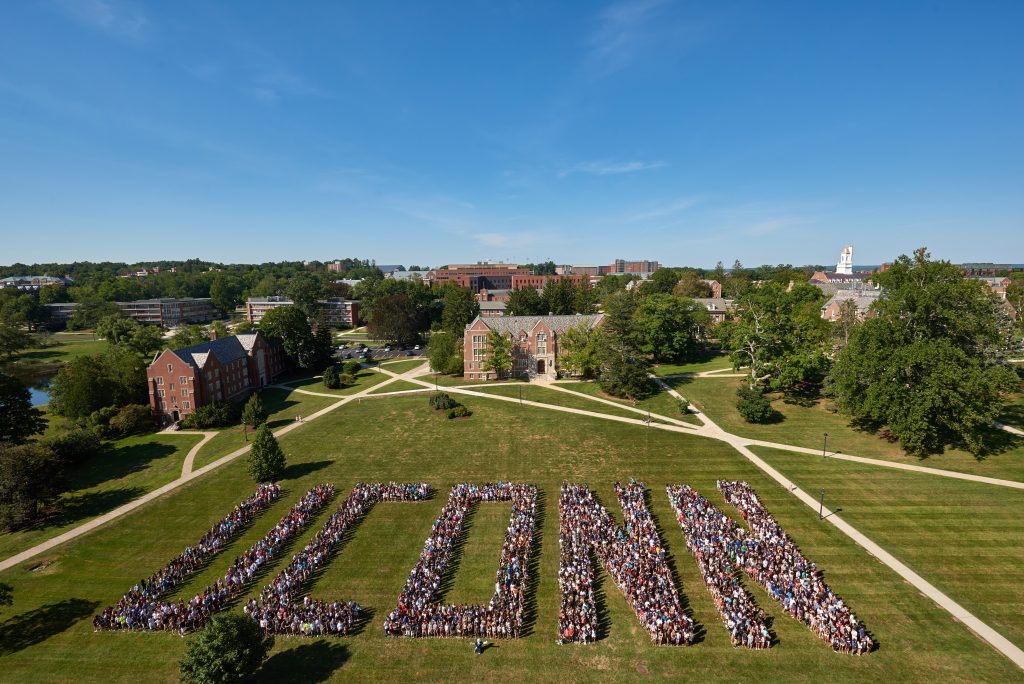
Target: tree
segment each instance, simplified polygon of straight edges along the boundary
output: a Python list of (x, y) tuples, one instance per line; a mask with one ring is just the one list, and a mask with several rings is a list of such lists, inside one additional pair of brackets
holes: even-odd
[(849, 344), (850, 337), (853, 331), (860, 322), (857, 305), (853, 300), (848, 299), (841, 302), (839, 308), (838, 317), (833, 324), (833, 334), (836, 351), (840, 351)]
[(420, 339), (420, 334), (425, 328), (425, 319), (420, 313), (414, 301), (407, 294), (398, 294), (380, 299), (375, 306), (372, 320), (368, 324), (367, 329), (373, 338), (404, 346), (418, 343)]
[(671, 294), (679, 280), (679, 273), (673, 269), (667, 268), (660, 268), (651, 274), (650, 278), (642, 285), (641, 290), (642, 294), (647, 295), (659, 293), (666, 294)]
[(13, 590), (11, 586), (5, 583), (0, 582), (0, 606), (9, 606), (13, 604)]
[(325, 388), (330, 389), (338, 389), (341, 385), (339, 378), (340, 373), (335, 365), (330, 365), (323, 371), (322, 378), (322, 382)]
[(217, 273), (212, 280), (210, 287), (210, 295), (213, 305), (225, 312), (232, 312), (242, 301), (242, 294), (244, 290), (244, 284), (239, 277), (223, 273)]
[(231, 335), (227, 326), (224, 321), (219, 320), (215, 320), (208, 326), (208, 337), (211, 339), (222, 339)]
[(181, 348), (201, 344), (209, 341), (209, 335), (206, 329), (201, 325), (193, 324), (191, 325), (183, 326), (176, 331), (172, 338), (175, 348)]
[(29, 334), (23, 330), (20, 326), (4, 320), (0, 320), (0, 353), (4, 354), (9, 359), (13, 357), (16, 353), (30, 346), (31, 342), (31, 338)]
[(582, 322), (566, 329), (559, 337), (559, 359), (560, 369), (571, 375), (586, 378), (595, 377), (600, 369), (598, 354), (600, 343), (601, 328), (590, 328), (587, 323)]
[(1001, 338), (997, 305), (983, 284), (967, 279), (948, 261), (932, 261), (923, 247), (912, 258), (900, 256), (890, 269), (874, 277), (885, 293), (873, 306), (873, 315), (852, 332), (849, 343), (839, 355), (829, 377), (829, 389), (840, 409), (852, 417), (854, 423), (872, 429), (887, 428), (909, 454), (921, 456), (942, 452), (947, 445), (961, 446), (977, 456), (987, 452), (986, 432), (1002, 407), (1002, 393), (1017, 385), (1012, 372), (999, 362)]
[(506, 303), (505, 311), (506, 315), (515, 315), (519, 316), (532, 315), (543, 315), (546, 311), (544, 303), (536, 288), (527, 286), (514, 289), (510, 292), (508, 301)]
[(241, 418), (244, 424), (254, 428), (258, 427), (267, 421), (268, 415), (259, 393), (253, 393), (247, 401), (243, 409)]
[(779, 283), (769, 283), (745, 292), (736, 303), (737, 319), (720, 323), (717, 329), (726, 349), (730, 350), (734, 368), (749, 367), (749, 385), (784, 391), (809, 388), (820, 384), (828, 370), (830, 327), (820, 316), (821, 293), (819, 289), (803, 282), (789, 290)]
[(675, 286), (672, 293), (679, 296), (694, 298), (705, 298), (712, 297), (713, 293), (710, 284), (701, 279), (697, 272), (693, 270), (687, 269), (682, 274), (681, 278)]
[(781, 415), (773, 407), (761, 388), (742, 385), (737, 390), (738, 400), (736, 406), (739, 413), (747, 423), (763, 424), (777, 421)]
[(572, 282), (566, 279), (548, 279), (541, 294), (543, 305), (542, 313), (551, 313), (557, 315), (570, 315), (575, 313), (576, 288)]
[(0, 372), (0, 442), (6, 442), (19, 445), (35, 435), (42, 433), (46, 427), (46, 423), (43, 412), (31, 405), (31, 395), (27, 388), (15, 378)]
[(280, 306), (267, 311), (262, 318), (259, 325), (261, 331), (269, 338), (280, 342), (285, 354), (296, 364), (301, 366), (308, 353), (314, 346), (313, 330), (306, 315), (300, 308), (292, 306)]
[(642, 298), (637, 307), (634, 317), (634, 325), (644, 353), (651, 354), (656, 361), (679, 361), (692, 359), (698, 355), (701, 349), (697, 336), (700, 330), (710, 323), (710, 315), (705, 308), (697, 305), (692, 299), (665, 294), (654, 294)]
[(247, 468), (250, 475), (256, 482), (267, 482), (281, 477), (286, 466), (286, 457), (267, 423), (264, 423), (257, 428), (251, 449), (247, 459)]
[(38, 517), (40, 508), (54, 500), (63, 489), (63, 463), (49, 448), (37, 443), (28, 443), (20, 445), (0, 444), (0, 528), (12, 530), (32, 522)]
[(302, 273), (290, 279), (286, 292), (287, 296), (293, 301), (295, 306), (302, 310), (308, 318), (313, 318), (319, 309), (318, 300), (325, 296), (322, 279), (311, 273)]
[(513, 365), (512, 348), (512, 344), (510, 339), (498, 331), (493, 330), (488, 333), (488, 357), (485, 363), (485, 370), (494, 371), (499, 378), (507, 375), (511, 372)]
[(612, 294), (605, 302), (605, 316), (597, 354), (600, 365), (598, 380), (602, 389), (613, 396), (636, 399), (648, 396), (651, 391), (651, 383), (647, 375), (648, 361), (642, 350), (632, 319), (636, 309), (636, 297), (624, 291)]
[(431, 370), (440, 373), (458, 375), (463, 374), (463, 335), (442, 330), (431, 334), (426, 347), (425, 354), (429, 361)]
[(67, 302), (68, 298), (67, 290), (63, 285), (55, 284), (42, 286), (39, 291), (39, 303), (44, 306), (48, 304)]
[(462, 335), (466, 325), (472, 322), (479, 313), (480, 309), (472, 290), (450, 284), (447, 288), (443, 298), (442, 328), (454, 335)]
[(274, 642), (273, 637), (263, 632), (258, 623), (243, 613), (225, 612), (213, 617), (207, 626), (188, 642), (184, 656), (180, 664), (181, 679), (192, 684), (219, 684), (251, 680), (265, 659)]
[(58, 371), (51, 388), (49, 411), (69, 418), (84, 419), (95, 411), (108, 406), (124, 406), (130, 404), (142, 404), (147, 402), (146, 364), (135, 351), (115, 345), (109, 348), (106, 353), (73, 359)]

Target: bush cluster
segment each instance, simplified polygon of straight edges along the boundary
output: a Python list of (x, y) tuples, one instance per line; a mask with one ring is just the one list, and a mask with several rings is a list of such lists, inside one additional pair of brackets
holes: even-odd
[(102, 444), (100, 437), (94, 430), (83, 428), (73, 428), (45, 440), (44, 444), (49, 448), (63, 461), (70, 464), (80, 463), (95, 455), (100, 451)]
[(102, 408), (92, 413), (87, 420), (88, 426), (102, 438), (111, 438), (115, 439), (145, 432), (153, 429), (154, 425), (152, 413), (149, 406), (140, 404), (130, 404), (122, 407), (111, 406)]
[(451, 419), (462, 417), (467, 417), (473, 414), (465, 405), (457, 404), (457, 405), (446, 410), (446, 418)]
[(349, 360), (343, 364), (342, 368), (343, 368), (344, 373), (354, 376), (358, 375), (358, 374), (362, 367), (360, 362), (357, 360)]
[(199, 407), (191, 414), (182, 419), (180, 423), (183, 428), (190, 429), (202, 429), (227, 426), (237, 422), (239, 415), (239, 405), (223, 402), (213, 402)]
[(473, 414), (467, 407), (458, 402), (449, 395), (445, 393), (438, 393), (431, 396), (429, 400), (429, 404), (432, 409), (445, 412), (446, 417), (450, 419), (469, 416)]
[(781, 416), (773, 407), (761, 388), (743, 385), (737, 391), (738, 400), (736, 406), (737, 410), (746, 422), (762, 424), (776, 422)]

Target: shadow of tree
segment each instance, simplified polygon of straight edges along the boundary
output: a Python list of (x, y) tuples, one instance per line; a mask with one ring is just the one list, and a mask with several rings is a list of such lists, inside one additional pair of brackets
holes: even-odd
[(324, 639), (320, 639), (312, 643), (307, 643), (275, 654), (264, 663), (255, 678), (255, 682), (294, 682), (313, 683), (325, 681), (350, 658), (350, 652), (346, 645)]
[(91, 615), (99, 605), (99, 602), (78, 598), (70, 598), (56, 603), (48, 604), (13, 617), (0, 624), (0, 656), (16, 652), (41, 642), (67, 630), (76, 622)]
[(66, 496), (58, 504), (59, 508), (39, 519), (24, 529), (38, 530), (54, 526), (64, 526), (87, 518), (104, 514), (145, 494), (146, 490), (140, 487), (124, 487), (109, 490)]
[(324, 460), (311, 462), (293, 464), (286, 467), (282, 474), (281, 479), (288, 480), (297, 479), (331, 465), (332, 461)]
[(84, 489), (96, 486), (109, 480), (122, 478), (130, 473), (143, 470), (156, 460), (170, 456), (179, 450), (174, 446), (153, 441), (119, 447), (106, 449), (79, 466), (69, 470), (67, 476), (72, 489)]

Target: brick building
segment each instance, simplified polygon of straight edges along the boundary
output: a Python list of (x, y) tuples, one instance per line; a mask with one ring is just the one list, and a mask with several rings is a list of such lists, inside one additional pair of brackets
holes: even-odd
[(117, 302), (117, 305), (125, 315), (143, 324), (156, 325), (165, 328), (171, 328), (182, 324), (207, 323), (221, 317), (221, 312), (214, 307), (210, 298), (160, 298), (127, 302)]
[(453, 282), (476, 293), (483, 289), (491, 290), (498, 289), (512, 289), (512, 276), (531, 276), (529, 269), (513, 264), (482, 262), (477, 264), (454, 264), (430, 271), (428, 279), (430, 283), (438, 283)]
[[(328, 326), (339, 328), (355, 327), (360, 325), (359, 312), (359, 301), (340, 298), (330, 298), (316, 302), (325, 314)], [(246, 303), (246, 319), (253, 324), (258, 324), (266, 313), (272, 309), (284, 306), (294, 306), (294, 302), (286, 297), (278, 296), (270, 296), (266, 297), (250, 297)]]
[(661, 268), (661, 264), (656, 261), (649, 261), (645, 260), (637, 261), (627, 261), (620, 259), (616, 259), (612, 264), (605, 266), (599, 266), (598, 271), (599, 275), (617, 274), (649, 274), (654, 272)]
[(167, 349), (157, 355), (147, 369), (147, 377), (150, 405), (155, 420), (161, 424), (175, 423), (205, 404), (220, 401), (234, 402), (244, 400), (253, 392), (273, 382), (285, 370), (285, 360), (280, 345), (269, 343), (260, 332), (210, 340), (200, 344), (175, 350)]
[(589, 276), (584, 274), (573, 274), (559, 275), (555, 275), (513, 275), (511, 281), (511, 290), (518, 289), (524, 287), (533, 287), (539, 289), (543, 289), (548, 282), (571, 281), (575, 286), (585, 281), (589, 283)]
[(468, 379), (498, 379), (497, 373), (485, 369), (489, 354), (488, 336), (493, 330), (511, 339), (513, 364), (511, 375), (520, 377), (556, 379), (558, 370), (559, 336), (572, 326), (584, 325), (592, 329), (602, 322), (603, 314), (583, 315), (478, 317), (466, 327), (464, 335), (464, 377)]
[(712, 323), (719, 323), (725, 320), (730, 312), (733, 310), (733, 304), (734, 300), (725, 299), (720, 297), (713, 297), (709, 298), (694, 298), (693, 301), (707, 309), (711, 316)]
[(870, 307), (881, 295), (881, 291), (876, 289), (844, 289), (836, 292), (821, 308), (821, 318), (831, 321), (839, 320), (841, 308), (844, 302), (851, 301), (854, 307), (857, 319), (862, 321), (868, 316)]

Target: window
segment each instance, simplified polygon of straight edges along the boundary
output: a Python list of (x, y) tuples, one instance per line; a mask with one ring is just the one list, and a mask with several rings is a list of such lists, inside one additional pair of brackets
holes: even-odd
[(170, 383), (169, 388), (172, 391), (176, 390), (175, 389), (175, 385), (174, 383)]
[(188, 389), (184, 388), (183, 388), (180, 390), (181, 396), (188, 396)]
[(474, 360), (479, 361), (486, 357), (486, 335), (473, 335), (472, 342), (473, 356)]
[(173, 364), (167, 364), (167, 368), (169, 373), (172, 373), (173, 371)]
[(161, 389), (159, 390), (158, 391), (158, 396), (161, 397), (165, 397), (165, 390)]
[(190, 409), (190, 402), (188, 401), (184, 401), (183, 404), (183, 408), (186, 409)]
[(164, 378), (162, 377), (158, 377), (155, 379), (156, 385), (160, 386), (164, 384)]
[(547, 354), (547, 337), (546, 333), (537, 333), (536, 338), (536, 353), (539, 355), (543, 354)]
[(179, 379), (179, 383), (183, 386), (187, 385), (188, 377), (186, 376), (180, 376)]

